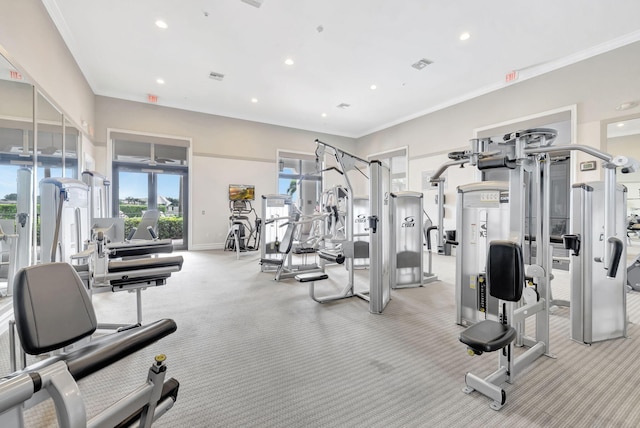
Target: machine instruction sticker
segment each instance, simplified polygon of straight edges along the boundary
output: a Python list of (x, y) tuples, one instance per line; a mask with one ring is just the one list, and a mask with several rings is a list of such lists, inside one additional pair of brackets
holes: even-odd
[(500, 202), (500, 194), (499, 190), (494, 192), (481, 192), (480, 195), (480, 201), (483, 202)]

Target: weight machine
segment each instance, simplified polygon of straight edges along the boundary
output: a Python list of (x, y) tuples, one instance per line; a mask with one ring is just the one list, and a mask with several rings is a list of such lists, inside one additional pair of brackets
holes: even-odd
[[(390, 260), (389, 254), (391, 223), (391, 218), (389, 210), (390, 176), (389, 169), (378, 161), (368, 161), (316, 139), (316, 155), (318, 164), (327, 152), (334, 155), (340, 169), (333, 168), (343, 176), (345, 183), (344, 188), (344, 197), (346, 204), (345, 239), (340, 243), (345, 266), (348, 273), (348, 281), (342, 292), (336, 295), (321, 297), (315, 295), (314, 282), (329, 277), (324, 273), (299, 275), (295, 278), (301, 282), (309, 282), (310, 295), (314, 301), (322, 303), (353, 297), (357, 297), (369, 302), (369, 310), (373, 313), (382, 313), (390, 299), (391, 282), (389, 270)], [(356, 245), (354, 227), (354, 205), (353, 186), (348, 173), (355, 170), (369, 180), (369, 215), (367, 219), (369, 231), (370, 263), (369, 288), (368, 292), (356, 292), (354, 284), (354, 261)], [(358, 165), (368, 170), (369, 176), (362, 172)]]
[[(302, 272), (320, 272), (324, 268), (316, 263), (308, 263), (307, 258), (314, 255), (318, 249), (317, 242), (301, 242), (299, 238), (302, 225), (310, 223), (321, 223), (326, 216), (318, 215), (302, 216), (298, 209), (292, 203), (290, 195), (262, 195), (262, 215), (265, 220), (262, 235), (263, 243), (260, 262), (262, 272), (275, 272), (275, 280), (294, 277)], [(302, 262), (292, 260), (295, 255)]]
[[(264, 224), (260, 231), (261, 235), (260, 239), (263, 244), (260, 249), (261, 253), (261, 260), (269, 258), (278, 251), (282, 234), (278, 221), (288, 219), (292, 213), (292, 201), (290, 195), (271, 194), (267, 195), (262, 195), (262, 209), (261, 214)], [(271, 270), (268, 264), (261, 264), (261, 271), (263, 272)]]
[[(580, 150), (603, 160), (605, 179), (603, 185), (604, 225), (597, 228), (603, 231), (599, 243), (601, 257), (596, 258), (597, 267), (606, 271), (606, 276), (613, 279), (611, 293), (616, 293), (616, 288), (624, 289), (624, 269), (617, 269), (624, 249), (619, 234), (616, 230), (616, 189), (615, 178), (616, 168), (620, 168), (622, 172), (631, 172), (638, 168), (637, 162), (622, 156), (614, 157), (587, 146), (576, 145), (551, 147), (556, 135), (553, 129), (533, 129), (505, 135), (503, 144), (507, 146), (506, 154), (483, 153), (482, 147), (487, 147), (478, 140), (472, 140), (471, 148), (465, 159), (457, 160), (455, 164), (471, 163), (481, 170), (495, 168), (509, 168), (509, 231), (507, 243), (495, 251), (502, 263), (509, 263), (509, 274), (497, 280), (512, 283), (513, 289), (507, 289), (507, 293), (494, 292), (489, 284), (490, 293), (502, 301), (502, 313), (497, 320), (487, 319), (473, 325), (460, 334), (460, 340), (467, 345), (471, 355), (492, 351), (499, 351), (499, 369), (484, 379), (470, 373), (466, 375), (464, 392), (469, 393), (476, 390), (493, 399), (491, 407), (497, 411), (506, 403), (506, 394), (500, 385), (505, 382), (512, 383), (521, 370), (543, 355), (552, 356), (549, 341), (549, 307), (551, 303), (551, 285), (552, 256), (549, 213), (551, 204), (550, 195), (550, 163), (549, 154), (554, 152)], [(535, 204), (535, 214), (529, 217), (534, 224), (528, 232), (531, 240), (534, 235), (537, 242), (535, 264), (524, 265), (521, 248), (525, 245), (525, 224), (527, 191)], [(581, 237), (574, 233), (565, 237), (568, 246), (577, 258)], [(525, 318), (536, 315), (535, 336), (527, 336), (525, 332)], [(589, 294), (594, 286), (593, 277), (583, 275), (579, 285)], [(518, 356), (514, 354), (514, 342), (529, 348)], [(582, 311), (596, 323), (596, 317), (606, 315), (601, 313)], [(578, 285), (572, 262), (572, 288)], [(617, 312), (621, 313), (626, 322), (625, 307), (616, 306)], [(521, 271), (527, 275), (526, 287), (522, 287), (524, 276)], [(584, 302), (573, 302), (572, 306), (583, 306)], [(605, 314), (609, 317), (612, 313), (609, 307)], [(433, 177), (437, 179), (446, 167)]]
[[(132, 240), (123, 242), (124, 228), (123, 219), (106, 219), (94, 218), (94, 224), (89, 224), (89, 204), (90, 186), (78, 180), (67, 178), (46, 178), (41, 181), (41, 250), (43, 262), (61, 262), (72, 263), (86, 284), (89, 293), (128, 291), (136, 294), (137, 314), (137, 323), (142, 323), (142, 313), (141, 292), (149, 287), (165, 285), (167, 280), (172, 274), (181, 270), (183, 262), (183, 256), (149, 257), (161, 253), (172, 253), (173, 247), (170, 239), (160, 240)], [(123, 324), (103, 324), (100, 328), (119, 328)]]
[(106, 218), (111, 216), (111, 208), (110, 204), (111, 198), (110, 188), (111, 182), (104, 176), (94, 171), (82, 171), (82, 181), (88, 186), (89, 190), (88, 206), (89, 212), (89, 218), (90, 224), (94, 224), (96, 218)]

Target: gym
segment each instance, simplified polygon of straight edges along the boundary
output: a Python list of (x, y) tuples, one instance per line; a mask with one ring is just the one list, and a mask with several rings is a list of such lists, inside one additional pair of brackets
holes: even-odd
[(205, 0), (200, 2), (25, 0), (0, 2), (0, 427), (303, 427), (640, 426), (640, 412), (634, 392), (640, 378), (637, 356), (640, 306), (640, 2), (628, 0), (480, 4), (467, 0), (448, 5), (422, 1)]

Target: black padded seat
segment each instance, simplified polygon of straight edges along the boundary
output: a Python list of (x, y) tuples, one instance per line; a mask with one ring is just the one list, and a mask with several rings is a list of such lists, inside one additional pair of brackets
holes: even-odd
[[(69, 263), (48, 263), (23, 268), (16, 274), (14, 290), (14, 313), (16, 320), (16, 327), (23, 349), (32, 356), (60, 349), (94, 333), (97, 327), (97, 323), (93, 306), (83, 283), (78, 274)], [(136, 327), (97, 338), (78, 349), (59, 354), (52, 358), (65, 361), (72, 376), (77, 380), (103, 368), (139, 350), (176, 331), (176, 323), (170, 319), (163, 319), (150, 324)], [(31, 365), (29, 371), (37, 371), (39, 364)], [(52, 360), (48, 359), (41, 363), (51, 364)]]
[(516, 338), (517, 332), (514, 328), (496, 321), (490, 320), (484, 320), (471, 326), (462, 332), (459, 336), (459, 340), (477, 353), (497, 351), (507, 346)]
[(97, 329), (97, 322), (94, 310), (84, 284), (72, 266), (66, 263), (48, 263), (22, 268), (15, 276), (13, 301), (16, 326), (23, 348), (28, 354), (35, 355), (62, 348), (92, 334)]
[[(524, 265), (521, 246), (511, 241), (494, 240), (490, 242), (487, 258), (487, 284), (490, 295), (501, 300), (515, 302), (519, 301), (522, 295), (525, 277), (524, 272)], [(509, 325), (493, 320), (482, 320), (460, 333), (459, 340), (476, 353), (497, 351), (509, 345), (517, 337), (517, 331)]]

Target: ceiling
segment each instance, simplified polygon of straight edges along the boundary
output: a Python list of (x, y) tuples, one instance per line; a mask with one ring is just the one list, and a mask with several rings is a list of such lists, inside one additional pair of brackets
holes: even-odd
[[(240, 0), (121, 0), (99, 1), (73, 0), (42, 0), (95, 94), (142, 102), (155, 95), (159, 105), (344, 136), (359, 137), (580, 60), (640, 40), (640, 0), (541, 0), (525, 2), (497, 0), (488, 3), (475, 0), (263, 0), (259, 8)], [(411, 66), (423, 58), (434, 62), (419, 71)], [(517, 70), (517, 81), (506, 83), (506, 74)], [(210, 71), (225, 75), (221, 81), (210, 78)], [(156, 20), (165, 20), (167, 29), (156, 27)], [(466, 40), (459, 40), (464, 31), (471, 36)], [(284, 64), (287, 58), (294, 60), (292, 65)]]
[(612, 138), (623, 137), (640, 134), (640, 119), (631, 119), (629, 120), (624, 120), (613, 123), (609, 123), (607, 126), (607, 138), (611, 139)]

